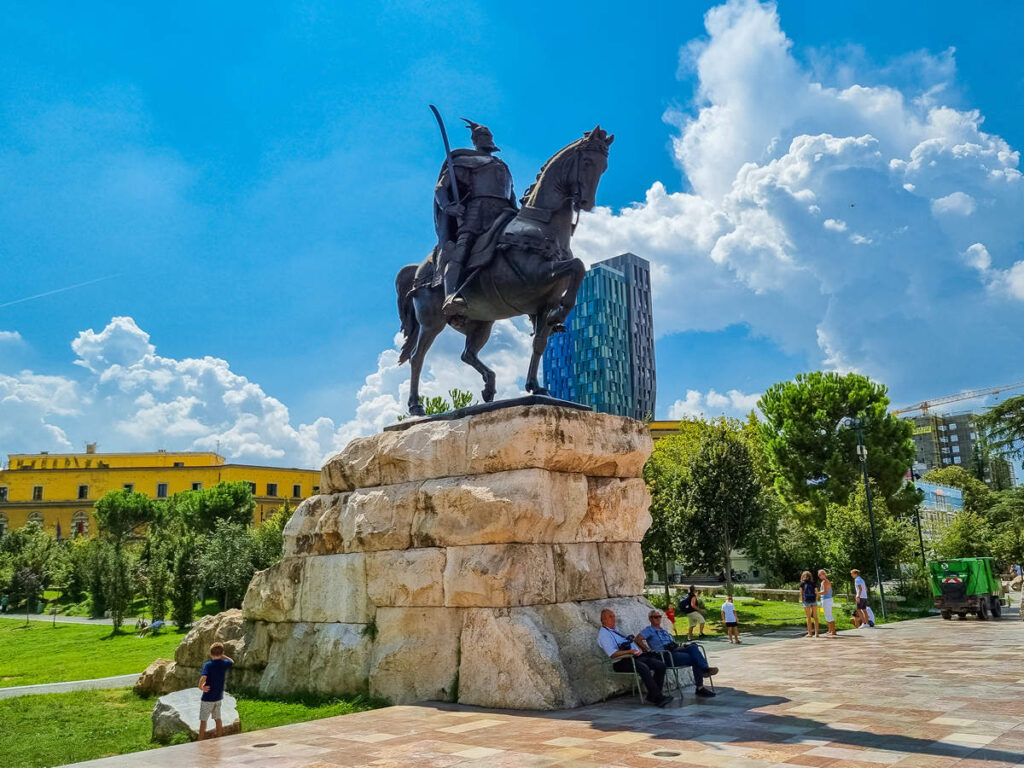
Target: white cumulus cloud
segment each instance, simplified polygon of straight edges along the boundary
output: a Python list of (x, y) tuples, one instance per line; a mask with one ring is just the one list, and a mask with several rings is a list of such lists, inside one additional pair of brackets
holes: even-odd
[(737, 417), (744, 417), (756, 408), (760, 394), (747, 394), (734, 389), (722, 394), (712, 388), (706, 393), (691, 389), (687, 391), (685, 399), (678, 399), (670, 406), (668, 416), (672, 420), (694, 417), (711, 417), (722, 415)]
[[(1024, 320), (1024, 184), (1017, 151), (1001, 137), (984, 131), (981, 113), (942, 102), (956, 74), (953, 52), (910, 54), (891, 66), (868, 71), (861, 55), (848, 62), (843, 51), (823, 56), (813, 69), (795, 57), (774, 4), (733, 0), (706, 13), (707, 36), (686, 46), (682, 63), (698, 80), (695, 108), (672, 110), (665, 118), (677, 130), (672, 149), (684, 179), (653, 182), (642, 200), (619, 211), (601, 207), (582, 217), (573, 250), (590, 262), (629, 250), (652, 261), (655, 327), (660, 335), (686, 331), (717, 331), (742, 322), (790, 354), (802, 355), (822, 366), (861, 371), (885, 381), (896, 392), (925, 395), (974, 385), (962, 378), (965, 371), (982, 372), (980, 383), (1016, 379), (1015, 361), (1024, 350), (1017, 330)], [(922, 341), (937, 338), (956, 356), (956, 365), (935, 370), (933, 346)], [(989, 259), (982, 271), (978, 255), (964, 255), (981, 237)]]

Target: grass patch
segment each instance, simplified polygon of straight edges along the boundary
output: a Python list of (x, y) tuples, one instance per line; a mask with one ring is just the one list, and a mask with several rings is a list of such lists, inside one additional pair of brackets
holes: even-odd
[(45, 621), (33, 621), (26, 625), (22, 622), (3, 620), (0, 625), (0, 687), (5, 687), (96, 678), (141, 672), (154, 660), (161, 657), (171, 658), (183, 636), (173, 631), (138, 639), (131, 630), (111, 636), (111, 627), (102, 625), (52, 624)]
[[(764, 600), (743, 600), (735, 603), (740, 632), (761, 633), (784, 627), (806, 628), (805, 615), (801, 604), (791, 602)], [(707, 622), (705, 633), (712, 636), (724, 634), (720, 610), (723, 599), (703, 599), (707, 608), (704, 615)], [(881, 624), (918, 618), (928, 614), (928, 609), (909, 606), (890, 611), (886, 619), (882, 619), (880, 612), (876, 610), (876, 623)], [(852, 629), (851, 613), (853, 609), (853, 603), (837, 602), (833, 609), (837, 630)], [(686, 635), (688, 623), (685, 616), (676, 616), (676, 635)], [(823, 612), (818, 606), (819, 624), (823, 631), (826, 626)]]
[[(0, 701), (0, 755), (4, 756), (6, 766), (31, 767), (52, 766), (141, 751), (162, 746), (151, 742), (151, 713), (156, 700), (139, 698), (128, 688), (19, 697)], [(301, 697), (261, 700), (242, 694), (235, 694), (244, 732), (366, 710), (382, 704), (366, 697), (345, 698)]]

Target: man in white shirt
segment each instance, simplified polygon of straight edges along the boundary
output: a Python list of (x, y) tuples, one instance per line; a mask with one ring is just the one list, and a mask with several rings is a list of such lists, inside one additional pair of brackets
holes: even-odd
[(867, 612), (868, 604), (868, 592), (865, 580), (862, 578), (858, 569), (852, 569), (850, 573), (854, 581), (856, 610), (856, 616), (861, 620), (858, 626), (867, 624), (869, 620)]
[(658, 655), (651, 653), (642, 636), (625, 635), (619, 632), (615, 625), (615, 613), (608, 608), (601, 611), (601, 626), (597, 639), (598, 644), (608, 657), (614, 660), (613, 668), (619, 672), (631, 672), (635, 670), (640, 677), (647, 692), (647, 700), (659, 707), (665, 707), (674, 697), (664, 695), (663, 688), (666, 671), (666, 665)]

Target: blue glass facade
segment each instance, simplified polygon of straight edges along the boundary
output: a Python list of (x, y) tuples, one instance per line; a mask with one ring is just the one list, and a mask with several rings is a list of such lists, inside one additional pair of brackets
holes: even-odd
[(656, 386), (648, 261), (628, 253), (596, 264), (588, 271), (579, 292), (576, 305), (566, 321), (567, 333), (552, 335), (543, 359), (544, 385), (553, 396), (588, 405), (598, 411), (642, 419), (652, 417), (655, 410)]

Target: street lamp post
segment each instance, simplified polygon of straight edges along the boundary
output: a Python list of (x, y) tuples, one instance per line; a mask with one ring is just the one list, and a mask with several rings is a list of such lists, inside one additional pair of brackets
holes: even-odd
[(878, 551), (878, 546), (873, 515), (872, 499), (867, 468), (867, 449), (864, 444), (862, 431), (863, 423), (862, 419), (849, 417), (848, 422), (855, 426), (857, 431), (857, 454), (860, 459), (872, 540), (876, 578), (880, 595), (882, 617), (886, 618), (886, 605)]

